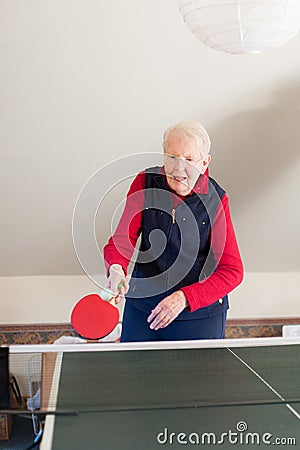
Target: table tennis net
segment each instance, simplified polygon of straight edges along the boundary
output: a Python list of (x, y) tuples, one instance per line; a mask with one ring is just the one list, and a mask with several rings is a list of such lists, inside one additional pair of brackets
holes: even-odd
[(292, 403), (300, 411), (300, 345), (251, 346), (251, 342), (245, 347), (197, 348), (166, 348), (130, 349), (122, 350), (120, 344), (114, 344), (114, 350), (106, 350), (108, 344), (84, 346), (84, 351), (71, 348), (62, 350), (58, 345), (56, 350), (51, 345), (51, 352), (46, 351), (33, 353), (10, 353), (10, 365), (21, 386), (22, 394), (30, 400), (28, 409), (37, 412), (82, 412), (179, 408), (250, 405), (261, 404)]

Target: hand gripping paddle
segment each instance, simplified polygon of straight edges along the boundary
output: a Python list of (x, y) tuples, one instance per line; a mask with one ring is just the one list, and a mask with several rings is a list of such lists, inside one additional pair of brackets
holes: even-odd
[[(73, 309), (71, 316), (71, 323), (74, 330), (83, 338), (93, 340), (97, 340), (106, 336), (115, 328), (119, 320), (119, 310), (113, 305), (115, 294), (111, 291), (107, 289), (104, 289), (100, 292), (101, 296), (97, 294), (90, 294), (85, 296), (80, 300), (78, 301)], [(121, 287), (121, 282), (118, 287), (118, 291)]]

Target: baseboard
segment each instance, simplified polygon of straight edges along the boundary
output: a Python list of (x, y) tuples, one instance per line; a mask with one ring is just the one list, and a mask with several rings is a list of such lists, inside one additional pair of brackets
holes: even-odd
[[(0, 345), (41, 344), (50, 344), (63, 335), (71, 336), (75, 336), (70, 324), (66, 323), (56, 324), (49, 324), (43, 323), (41, 324), (20, 324), (0, 325)], [(257, 319), (228, 319), (226, 329), (226, 338), (242, 338), (271, 337), (282, 336), (282, 325), (300, 324), (300, 317), (298, 318), (279, 318)]]

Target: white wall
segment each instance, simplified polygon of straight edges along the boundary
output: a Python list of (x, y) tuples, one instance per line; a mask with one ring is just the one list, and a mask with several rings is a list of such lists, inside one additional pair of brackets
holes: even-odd
[[(84, 276), (54, 276), (50, 277), (0, 277), (1, 313), (1, 323), (13, 324), (48, 323), (62, 323), (69, 322), (72, 308), (81, 297), (89, 293), (99, 292), (88, 278)], [(230, 303), (229, 318), (265, 318), (300, 317), (300, 303), (298, 299), (298, 288), (300, 281), (300, 273), (247, 273), (241, 286), (230, 294)], [(121, 315), (124, 304), (119, 304)]]
[[(116, 0), (112, 1), (94, 0), (0, 0), (0, 199), (1, 209), (0, 310), (1, 322), (18, 323), (34, 321), (47, 322), (63, 322), (67, 320), (70, 304), (86, 292), (88, 280), (82, 281), (83, 272), (74, 252), (72, 240), (72, 213), (78, 193), (88, 178), (103, 165), (133, 153), (160, 152), (162, 134), (166, 127), (181, 120), (196, 119), (206, 126), (212, 138), (212, 154), (211, 175), (223, 185), (229, 194), (233, 218), (247, 275), (245, 282), (231, 298), (239, 297), (231, 311), (231, 315), (241, 317), (290, 316), (299, 315), (297, 280), (300, 272), (299, 208), (300, 142), (300, 35), (280, 47), (260, 55), (233, 56), (207, 48), (191, 34), (180, 16), (176, 0)], [(98, 219), (97, 238), (100, 249), (110, 233), (113, 214), (126, 190), (127, 183), (120, 183), (113, 188)], [(124, 166), (124, 177), (132, 168)], [(99, 273), (104, 270), (99, 256)], [(102, 183), (109, 183), (110, 178), (107, 174)], [(100, 183), (99, 196), (104, 193)]]

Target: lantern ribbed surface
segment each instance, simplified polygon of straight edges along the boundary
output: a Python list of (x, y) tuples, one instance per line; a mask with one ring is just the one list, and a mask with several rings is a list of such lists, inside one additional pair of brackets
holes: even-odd
[(208, 46), (214, 49), (234, 54), (247, 53), (259, 53), (265, 50), (282, 45), (297, 34), (300, 28), (300, 0), (234, 0), (178, 0), (180, 11), (185, 22), (198, 39)]

